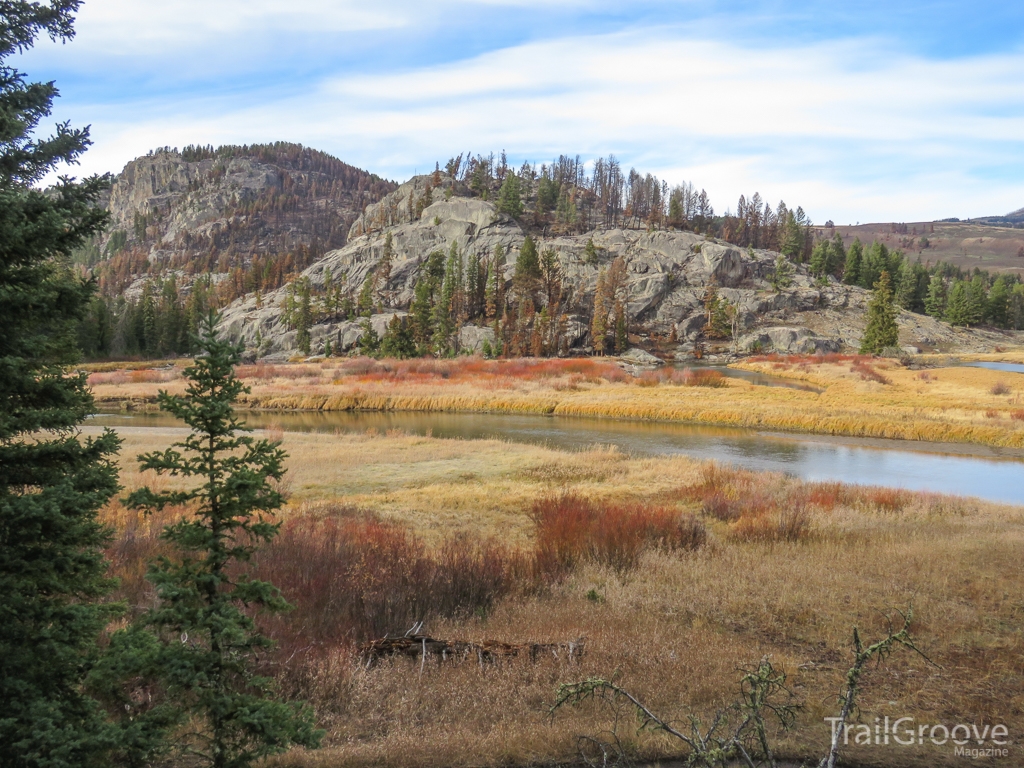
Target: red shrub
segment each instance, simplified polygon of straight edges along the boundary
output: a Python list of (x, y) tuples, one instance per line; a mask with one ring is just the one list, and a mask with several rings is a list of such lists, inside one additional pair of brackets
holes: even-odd
[(911, 502), (913, 497), (911, 493), (901, 489), (876, 487), (878, 488), (868, 488), (860, 490), (860, 497), (863, 502), (882, 511), (891, 512), (900, 512)]
[(548, 574), (562, 574), (582, 561), (587, 560), (608, 564), (622, 571), (634, 567), (641, 553), (648, 548), (683, 549), (690, 550), (702, 547), (706, 540), (706, 529), (693, 515), (681, 514), (676, 510), (639, 504), (627, 505), (603, 505), (573, 493), (539, 500), (534, 505), (530, 515), (536, 526), (536, 554), (538, 571)]
[(460, 616), (488, 610), (497, 598), (525, 585), (533, 574), (528, 560), (492, 543), (463, 538), (446, 542), (437, 552), (429, 552), (422, 542), (403, 528), (348, 508), (337, 508), (322, 516), (297, 516), (285, 522), (272, 544), (259, 552), (254, 559), (256, 577), (274, 582), (296, 609), (272, 620), (274, 636), (288, 645), (358, 642), (408, 628), (413, 622), (440, 616)]

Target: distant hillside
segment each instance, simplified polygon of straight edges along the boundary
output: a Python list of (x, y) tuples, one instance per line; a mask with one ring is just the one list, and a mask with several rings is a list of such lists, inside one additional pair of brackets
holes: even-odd
[(1002, 216), (989, 216), (970, 220), (973, 222), (978, 222), (989, 225), (1007, 227), (1024, 228), (1024, 208), (1022, 208)]
[(102, 294), (109, 297), (138, 293), (143, 278), (174, 274), (179, 287), (191, 284), (197, 276), (210, 275), (224, 304), (252, 290), (271, 290), (283, 284), (288, 275), (302, 270), (328, 251), (345, 245), (348, 230), (367, 204), (377, 202), (397, 185), (345, 163), (325, 153), (281, 141), (271, 145), (207, 147), (164, 148), (133, 160), (116, 176), (107, 203), (113, 221), (105, 234), (76, 255), (79, 262), (96, 273)]
[[(983, 270), (1024, 274), (1024, 229), (990, 224), (981, 220), (897, 223), (876, 223), (853, 226), (836, 226), (834, 230), (841, 234), (847, 247), (858, 237), (865, 245), (878, 239), (892, 249), (899, 249), (913, 258), (919, 257), (924, 262), (936, 263), (942, 261), (967, 270), (977, 267)], [(833, 229), (817, 227), (816, 232), (817, 237), (831, 237)], [(1021, 211), (1009, 216), (1024, 215)]]

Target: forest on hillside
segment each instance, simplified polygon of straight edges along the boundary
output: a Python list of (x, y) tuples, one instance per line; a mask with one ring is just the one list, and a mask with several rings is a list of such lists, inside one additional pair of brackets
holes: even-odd
[[(767, 204), (759, 193), (739, 198), (734, 212), (717, 215), (705, 192), (688, 183), (672, 187), (652, 174), (623, 170), (613, 155), (586, 164), (577, 156), (563, 155), (550, 163), (511, 168), (505, 154), (455, 158), (436, 166), (418, 200), (408, 199), (412, 216), (423, 212), (448, 176), (460, 193), (490, 200), (529, 232), (515, 263), (512, 283), (505, 285), (505, 252), (484, 255), (459, 253), (457, 246), (427, 255), (410, 306), (397, 307), (388, 287), (393, 251), (386, 245), (383, 258), (360, 287), (350, 286), (328, 274), (323, 287), (314, 287), (299, 274), (322, 256), (330, 238), (275, 254), (240, 256), (227, 234), (225, 251), (212, 245), (204, 257), (170, 265), (146, 281), (140, 295), (131, 299), (120, 293), (133, 274), (147, 274), (144, 262), (137, 273), (116, 257), (96, 271), (105, 295), (94, 300), (78, 336), (88, 357), (158, 357), (190, 353), (198, 324), (206, 312), (252, 293), (261, 307), (264, 293), (289, 285), (282, 309), (285, 323), (297, 331), (299, 350), (310, 353), (310, 327), (326, 321), (366, 319), (360, 352), (397, 357), (458, 354), (458, 329), (468, 322), (493, 327), (496, 341), (484, 351), (497, 356), (561, 356), (585, 336), (596, 353), (625, 350), (634, 320), (627, 315), (625, 264), (618, 258), (600, 273), (596, 297), (586, 302), (566, 287), (555, 252), (535, 245), (544, 236), (582, 233), (602, 228), (685, 229), (744, 247), (778, 251), (783, 256), (769, 280), (777, 290), (789, 285), (793, 264), (804, 264), (822, 286), (831, 280), (872, 290), (883, 271), (889, 273), (898, 306), (961, 326), (985, 324), (1001, 328), (1024, 329), (1024, 286), (1018, 276), (923, 262), (877, 241), (866, 246), (857, 239), (847, 248), (840, 236), (818, 240), (802, 208)], [(262, 147), (186, 147), (181, 157), (200, 160), (255, 156), (297, 169), (333, 167), (338, 176), (328, 194), (337, 194), (348, 183), (377, 195), (385, 190), (365, 180), (375, 178), (325, 155), (291, 145), (270, 145)], [(729, 339), (734, 335), (736, 310), (711, 287), (704, 296), (706, 323), (703, 339)], [(325, 190), (315, 188), (252, 200), (243, 210), (271, 220)], [(389, 309), (407, 309), (410, 314), (379, 337), (367, 321), (371, 314)], [(126, 249), (122, 259), (145, 259), (139, 250)], [(586, 249), (586, 260), (598, 263), (592, 239)], [(569, 314), (588, 321), (570, 328)], [(376, 225), (387, 227), (387, 211)]]

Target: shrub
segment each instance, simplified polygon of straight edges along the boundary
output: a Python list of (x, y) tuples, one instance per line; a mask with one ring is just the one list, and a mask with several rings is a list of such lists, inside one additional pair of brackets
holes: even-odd
[(550, 575), (563, 574), (579, 563), (586, 560), (606, 564), (621, 570), (634, 568), (643, 550), (653, 548), (672, 550), (694, 550), (706, 544), (706, 528), (696, 517), (672, 509), (641, 504), (623, 505), (602, 505), (573, 492), (536, 501), (530, 515), (536, 526), (536, 557), (538, 572)]
[(990, 389), (990, 393), (993, 395), (1005, 395), (1010, 394), (1012, 390), (1008, 385), (1001, 381), (995, 383)]
[(254, 558), (257, 578), (273, 580), (296, 608), (286, 617), (273, 621), (273, 635), (285, 649), (356, 643), (409, 628), (414, 622), (439, 617), (457, 617), (488, 611), (500, 596), (531, 586), (532, 565), (527, 557), (495, 544), (466, 537), (451, 539), (432, 552), (405, 528), (349, 506), (327, 506), (311, 514), (296, 514), (284, 523), (276, 540)]
[(776, 510), (768, 514), (744, 514), (730, 526), (730, 538), (741, 541), (772, 542), (782, 541), (795, 542), (803, 540), (809, 536), (811, 521), (809, 511), (801, 505), (788, 509)]

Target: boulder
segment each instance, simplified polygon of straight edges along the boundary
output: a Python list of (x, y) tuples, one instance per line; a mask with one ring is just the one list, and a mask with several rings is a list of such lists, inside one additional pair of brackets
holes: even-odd
[(794, 354), (809, 354), (838, 352), (842, 347), (842, 341), (834, 338), (822, 338), (809, 329), (800, 327), (769, 327), (749, 334), (740, 339), (739, 344), (740, 348), (748, 351), (759, 346), (764, 351)]
[(647, 367), (656, 367), (664, 364), (664, 361), (650, 353), (640, 348), (634, 347), (628, 350), (619, 356), (619, 360), (631, 365)]
[(495, 334), (493, 328), (470, 325), (465, 325), (460, 329), (459, 336), (459, 344), (460, 350), (467, 350), (475, 354), (480, 354), (483, 350), (484, 341), (487, 341), (492, 347), (495, 342)]
[(730, 287), (735, 287), (741, 284), (747, 276), (747, 268), (742, 251), (735, 247), (723, 245), (709, 241), (702, 244), (700, 252), (704, 269), (709, 282), (712, 280), (721, 286)]

